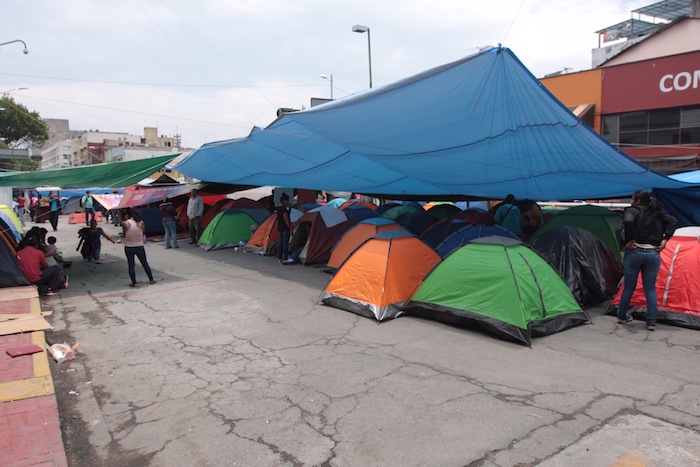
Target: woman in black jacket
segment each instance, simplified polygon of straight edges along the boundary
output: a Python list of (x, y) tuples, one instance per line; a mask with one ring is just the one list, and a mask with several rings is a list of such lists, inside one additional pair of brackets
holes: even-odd
[(632, 198), (631, 207), (626, 209), (623, 218), (622, 238), (626, 243), (624, 257), (624, 287), (617, 313), (619, 324), (626, 324), (633, 320), (632, 316), (628, 315), (629, 303), (637, 284), (637, 280), (640, 272), (647, 305), (646, 319), (648, 331), (654, 331), (656, 326), (657, 306), (656, 280), (660, 266), (660, 252), (664, 249), (668, 239), (673, 235), (677, 225), (677, 220), (666, 212), (660, 204), (647, 191), (641, 190), (634, 193)]

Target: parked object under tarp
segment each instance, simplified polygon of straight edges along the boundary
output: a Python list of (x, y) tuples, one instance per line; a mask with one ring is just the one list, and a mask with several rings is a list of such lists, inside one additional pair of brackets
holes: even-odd
[(564, 280), (579, 304), (585, 308), (600, 304), (614, 296), (623, 275), (623, 267), (620, 258), (601, 240), (593, 234), (582, 228), (573, 226), (560, 226), (549, 230), (530, 242), (532, 248), (536, 250)]

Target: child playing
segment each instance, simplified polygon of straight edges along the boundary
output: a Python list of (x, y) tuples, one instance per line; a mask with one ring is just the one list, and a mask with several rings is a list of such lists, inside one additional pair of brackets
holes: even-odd
[(57, 264), (62, 268), (68, 268), (73, 263), (70, 261), (64, 261), (62, 254), (57, 248), (56, 243), (57, 239), (53, 236), (47, 237), (47, 244), (44, 255), (45, 254), (48, 265), (51, 266)]

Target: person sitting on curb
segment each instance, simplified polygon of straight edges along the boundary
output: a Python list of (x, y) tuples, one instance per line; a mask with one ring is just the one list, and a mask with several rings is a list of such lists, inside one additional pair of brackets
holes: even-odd
[(39, 242), (35, 237), (31, 236), (26, 239), (24, 248), (17, 252), (17, 257), (21, 270), (29, 282), (39, 287), (40, 294), (45, 295), (50, 295), (68, 286), (68, 275), (62, 280), (60, 276), (61, 269), (59, 265), (48, 266), (44, 252), (38, 249)]

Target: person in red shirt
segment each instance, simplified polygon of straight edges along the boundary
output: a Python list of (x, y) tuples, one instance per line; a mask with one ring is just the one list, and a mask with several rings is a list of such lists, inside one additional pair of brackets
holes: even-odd
[(63, 288), (67, 287), (67, 277), (63, 281), (60, 277), (60, 265), (48, 266), (44, 253), (38, 249), (38, 241), (35, 237), (31, 236), (26, 239), (26, 246), (17, 252), (17, 257), (21, 270), (29, 282), (38, 286), (41, 292), (46, 288), (52, 291), (57, 291)]

